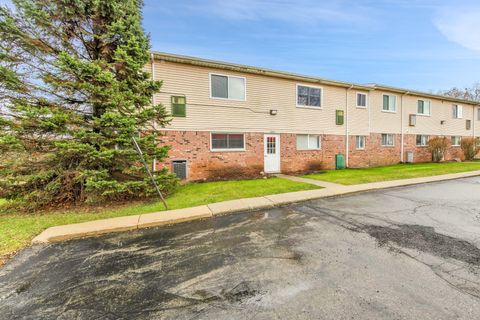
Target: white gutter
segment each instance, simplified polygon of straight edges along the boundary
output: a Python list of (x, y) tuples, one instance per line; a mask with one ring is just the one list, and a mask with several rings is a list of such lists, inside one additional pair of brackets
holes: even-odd
[(345, 118), (345, 133), (346, 141), (345, 146), (346, 150), (345, 155), (345, 167), (348, 168), (349, 166), (349, 124), (348, 120), (349, 120), (348, 114), (349, 104), (349, 91), (355, 86), (353, 85), (352, 85), (348, 88), (346, 88), (346, 99)]
[(404, 97), (409, 94), (409, 92), (405, 92), (401, 97), (401, 148), (400, 161), (401, 163), (405, 162), (404, 155), (404, 106), (403, 108), (404, 102)]

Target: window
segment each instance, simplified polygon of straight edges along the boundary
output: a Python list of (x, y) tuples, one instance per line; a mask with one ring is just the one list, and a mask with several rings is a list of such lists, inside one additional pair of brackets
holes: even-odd
[(367, 106), (367, 94), (363, 93), (357, 93), (357, 107), (360, 108), (366, 108)]
[(317, 150), (321, 149), (321, 139), (320, 135), (319, 135), (298, 134), (297, 137), (297, 150)]
[(410, 114), (409, 117), (409, 126), (416, 126), (416, 119), (417, 115), (415, 114)]
[(394, 134), (382, 134), (381, 137), (381, 145), (384, 146), (394, 146)]
[(417, 105), (417, 114), (422, 115), (431, 115), (431, 102), (426, 100), (418, 100)]
[(364, 150), (365, 148), (365, 136), (356, 136), (356, 149), (359, 150)]
[(336, 125), (343, 125), (344, 123), (344, 111), (342, 110), (336, 110)]
[(478, 108), (477, 111), (477, 120), (480, 121), (480, 108)]
[(245, 78), (239, 77), (218, 75), (216, 74), (211, 74), (211, 97), (214, 98), (228, 99), (237, 100), (245, 100)]
[(469, 120), (466, 120), (466, 130), (471, 130), (471, 120), (467, 119)]
[(454, 146), (460, 146), (461, 142), (461, 137), (459, 136), (452, 136), (451, 139), (451, 145)]
[(321, 106), (322, 94), (322, 90), (321, 88), (313, 87), (309, 87), (305, 86), (297, 85), (297, 105), (299, 106), (312, 107), (316, 107), (320, 108)]
[(390, 95), (383, 95), (383, 111), (392, 112), (396, 112), (396, 96)]
[(245, 150), (244, 138), (244, 134), (222, 133), (211, 133), (211, 148), (213, 151), (218, 150)]
[(461, 119), (463, 116), (463, 107), (459, 105), (453, 105), (452, 108), (452, 115), (454, 119)]
[(186, 115), (186, 98), (183, 96), (172, 96), (171, 99), (171, 112), (172, 116), (183, 117), (187, 116)]
[(428, 144), (429, 136), (425, 135), (417, 135), (416, 138), (416, 145), (419, 146), (427, 146)]

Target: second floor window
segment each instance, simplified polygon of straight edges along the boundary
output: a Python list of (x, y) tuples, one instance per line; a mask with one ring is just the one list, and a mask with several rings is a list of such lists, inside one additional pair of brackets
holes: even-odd
[(214, 98), (226, 99), (239, 100), (246, 101), (245, 92), (245, 78), (240, 77), (219, 75), (215, 74), (211, 74), (211, 97)]
[(452, 107), (452, 117), (455, 119), (461, 119), (463, 116), (463, 107), (459, 105), (454, 104)]
[(396, 96), (392, 95), (383, 95), (383, 111), (392, 112), (396, 112)]
[(321, 106), (322, 93), (322, 89), (317, 87), (311, 87), (298, 85), (297, 88), (297, 105), (299, 106), (312, 107), (316, 107), (320, 108)]
[(357, 107), (360, 108), (366, 108), (367, 106), (367, 94), (363, 93), (357, 93)]
[(431, 115), (431, 102), (426, 100), (418, 100), (417, 105), (417, 114), (422, 115)]

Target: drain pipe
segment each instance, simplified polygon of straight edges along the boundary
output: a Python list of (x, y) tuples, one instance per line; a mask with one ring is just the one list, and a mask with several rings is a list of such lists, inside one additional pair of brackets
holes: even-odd
[[(154, 74), (155, 70), (154, 63), (155, 62), (153, 53), (151, 53), (151, 80), (154, 80)], [(152, 162), (152, 171), (155, 172), (156, 172), (156, 158), (154, 158)], [(154, 94), (152, 94), (152, 100), (151, 98), (152, 107), (155, 103)], [(157, 123), (155, 119), (153, 125), (155, 131), (157, 128)]]
[(345, 118), (345, 135), (346, 139), (345, 148), (346, 148), (345, 155), (345, 167), (348, 168), (349, 166), (349, 118), (348, 114), (349, 106), (349, 94), (350, 90), (355, 86), (351, 85), (350, 87), (346, 89), (346, 99)]
[(410, 92), (406, 91), (401, 97), (401, 149), (400, 154), (401, 160), (400, 158), (400, 163), (404, 163), (405, 162), (404, 155), (404, 97), (410, 93)]

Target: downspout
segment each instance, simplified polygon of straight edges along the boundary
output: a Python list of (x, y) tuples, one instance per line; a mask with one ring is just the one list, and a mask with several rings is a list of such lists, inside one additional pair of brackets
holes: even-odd
[(404, 160), (404, 106), (404, 97), (409, 94), (409, 92), (405, 92), (401, 97), (401, 146), (400, 163), (406, 162)]
[(349, 104), (349, 92), (354, 86), (355, 85), (351, 85), (350, 87), (346, 89), (346, 99), (345, 118), (345, 133), (346, 141), (345, 146), (346, 150), (345, 155), (345, 167), (348, 168), (349, 166), (349, 118), (348, 114)]

